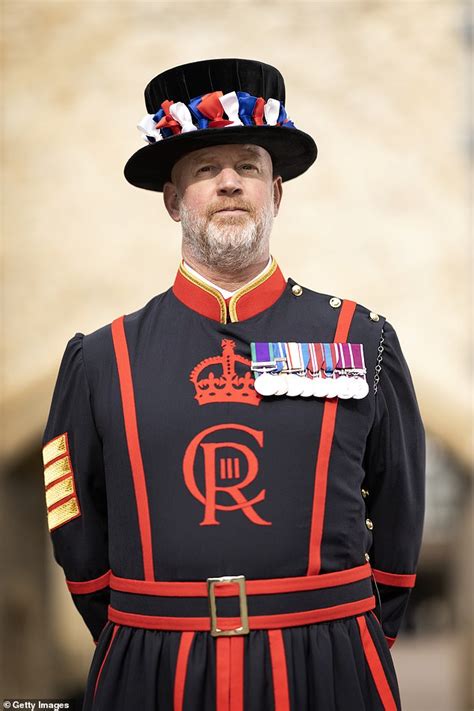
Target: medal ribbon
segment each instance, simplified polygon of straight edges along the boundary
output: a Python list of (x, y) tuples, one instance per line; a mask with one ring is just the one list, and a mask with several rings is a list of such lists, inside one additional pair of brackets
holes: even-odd
[(289, 372), (302, 370), (304, 367), (302, 353), (301, 348), (301, 344), (296, 342), (289, 342), (285, 343), (288, 356), (288, 370)]
[(268, 370), (275, 370), (275, 361), (273, 355), (272, 344), (268, 342), (251, 342), (251, 352), (252, 360), (251, 369), (259, 372), (264, 372)]

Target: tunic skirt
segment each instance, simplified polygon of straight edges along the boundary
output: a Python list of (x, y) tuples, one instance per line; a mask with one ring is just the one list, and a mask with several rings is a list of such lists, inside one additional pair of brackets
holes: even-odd
[(108, 622), (100, 637), (88, 676), (84, 709), (98, 711), (178, 711), (324, 711), (394, 711), (401, 708), (396, 677), (390, 652), (379, 622), (372, 612), (361, 615), (315, 624), (272, 630), (255, 630), (244, 636), (212, 638), (207, 632), (176, 632), (133, 628)]

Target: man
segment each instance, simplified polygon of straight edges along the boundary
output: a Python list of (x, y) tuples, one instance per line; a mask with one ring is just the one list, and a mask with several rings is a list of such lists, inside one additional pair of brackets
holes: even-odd
[(57, 562), (63, 567), (69, 590), (97, 645), (87, 680), (84, 709), (163, 709), (177, 711), (351, 711), (401, 708), (397, 682), (389, 648), (395, 640), (415, 578), (423, 525), (425, 448), (424, 431), (410, 374), (394, 329), (384, 317), (350, 300), (313, 291), (284, 276), (269, 250), (270, 232), (282, 198), (282, 182), (303, 173), (316, 159), (316, 144), (286, 117), (283, 77), (271, 66), (248, 60), (224, 59), (198, 62), (171, 69), (152, 79), (145, 92), (148, 114), (139, 125), (148, 143), (128, 160), (124, 174), (133, 185), (162, 192), (167, 211), (182, 227), (182, 259), (172, 286), (136, 312), (119, 317), (88, 335), (77, 333), (67, 342), (42, 443), (49, 528)]

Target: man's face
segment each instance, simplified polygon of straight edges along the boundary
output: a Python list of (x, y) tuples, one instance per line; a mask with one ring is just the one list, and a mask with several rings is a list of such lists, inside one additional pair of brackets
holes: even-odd
[(262, 147), (250, 144), (239, 145), (227, 144), (197, 150), (180, 159), (173, 167), (171, 179), (164, 187), (164, 201), (170, 215), (176, 221), (181, 221), (183, 234), (183, 251), (207, 266), (227, 271), (237, 271), (269, 256), (269, 240), (273, 219), (277, 215), (282, 193), (280, 176), (273, 178), (272, 160), (269, 153)]

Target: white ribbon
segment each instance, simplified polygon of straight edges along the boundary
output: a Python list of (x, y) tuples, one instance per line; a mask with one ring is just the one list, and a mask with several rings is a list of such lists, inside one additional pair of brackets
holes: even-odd
[(192, 120), (192, 116), (187, 106), (182, 102), (177, 102), (170, 105), (169, 110), (172, 117), (180, 124), (182, 128), (181, 132), (183, 133), (192, 131), (197, 130), (197, 127), (193, 124)]
[(156, 122), (153, 118), (155, 114), (148, 114), (137, 124), (137, 128), (146, 135), (143, 136), (142, 136), (145, 141), (147, 140), (146, 136), (149, 136), (154, 138), (158, 141), (163, 139), (160, 129), (156, 129)]
[(227, 126), (239, 126), (244, 125), (240, 119), (238, 114), (239, 108), (239, 103), (237, 95), (235, 91), (226, 94), (218, 98), (227, 115), (229, 120), (233, 123)]
[(276, 125), (280, 111), (280, 101), (276, 100), (270, 97), (264, 106), (264, 114), (267, 125)]

